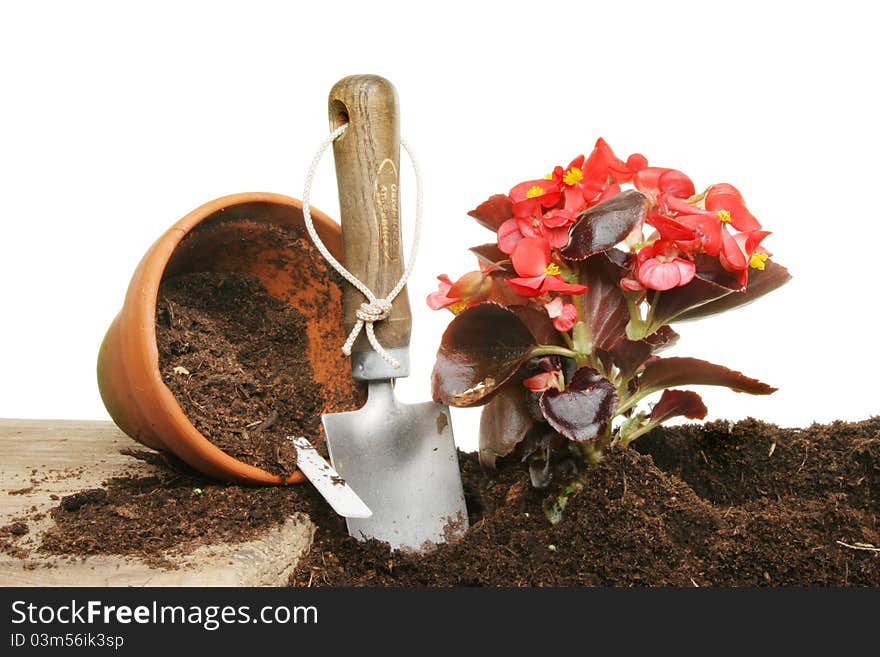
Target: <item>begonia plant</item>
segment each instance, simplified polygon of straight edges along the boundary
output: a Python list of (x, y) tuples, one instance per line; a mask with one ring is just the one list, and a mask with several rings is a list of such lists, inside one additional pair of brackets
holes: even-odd
[[(514, 455), (527, 464), (535, 488), (554, 487), (545, 507), (550, 520), (558, 520), (569, 495), (578, 491), (590, 464), (598, 462), (607, 448), (627, 445), (672, 417), (703, 419), (708, 412), (698, 393), (678, 386), (715, 385), (750, 394), (770, 394), (775, 388), (732, 369), (696, 358), (657, 356), (680, 337), (670, 326), (740, 307), (783, 285), (791, 277), (763, 245), (768, 234), (749, 210), (738, 189), (727, 183), (714, 184), (698, 194), (690, 177), (676, 169), (652, 167), (640, 153), (621, 161), (602, 138), (588, 157), (578, 156), (566, 166), (557, 166), (546, 177), (516, 184), (508, 193), (494, 195), (468, 214), (495, 234), (494, 241), (472, 248), (480, 267), (454, 281), (445, 275), (427, 301), (432, 309), (447, 308), (456, 315), (443, 335), (432, 377), (434, 399), (456, 407), (484, 406), (480, 429), (480, 460), (485, 468), (495, 468), (496, 458)], [(659, 392), (654, 404), (642, 404)]]

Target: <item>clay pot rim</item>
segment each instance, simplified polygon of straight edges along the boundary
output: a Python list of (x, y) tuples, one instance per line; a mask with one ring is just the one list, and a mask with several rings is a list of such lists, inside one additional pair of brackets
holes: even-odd
[[(158, 293), (169, 259), (185, 236), (207, 219), (222, 210), (239, 205), (258, 203), (267, 203), (291, 207), (302, 212), (302, 203), (299, 199), (271, 192), (244, 192), (224, 196), (205, 203), (184, 216), (159, 238), (143, 261), (143, 285), (137, 290), (129, 290), (127, 295), (134, 293), (145, 302), (135, 305), (140, 311), (135, 323), (140, 328), (134, 340), (137, 351), (144, 360), (144, 370), (153, 381), (161, 408), (168, 416), (168, 420), (182, 431), (198, 450), (224, 470), (234, 473), (236, 480), (259, 484), (293, 484), (307, 481), (301, 471), (297, 470), (287, 477), (273, 474), (263, 469), (246, 463), (228, 454), (205, 437), (192, 423), (181, 407), (175, 395), (166, 385), (161, 375), (155, 321)], [(311, 207), (311, 214), (319, 234), (340, 231), (339, 225), (318, 209)]]

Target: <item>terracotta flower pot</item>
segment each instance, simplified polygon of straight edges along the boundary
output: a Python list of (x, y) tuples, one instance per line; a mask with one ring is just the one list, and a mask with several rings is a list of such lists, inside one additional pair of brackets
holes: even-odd
[[(362, 387), (351, 378), (349, 365), (339, 348), (343, 340), (341, 321), (329, 322), (321, 316), (333, 303), (341, 308), (341, 291), (333, 284), (318, 284), (310, 280), (308, 272), (315, 261), (297, 262), (299, 252), (279, 236), (278, 227), (295, 230), (304, 227), (301, 202), (290, 197), (267, 193), (242, 193), (213, 200), (183, 217), (153, 244), (135, 270), (122, 308), (105, 335), (98, 358), (98, 382), (104, 404), (116, 424), (129, 436), (149, 447), (170, 451), (200, 472), (222, 480), (264, 484), (297, 483), (305, 479), (298, 470), (286, 479), (235, 459), (210, 442), (191, 423), (160, 375), (155, 319), (159, 286), (165, 277), (196, 271), (241, 272), (256, 275), (271, 295), (298, 308), (306, 318), (309, 343), (308, 354), (316, 382), (320, 383), (325, 400), (324, 413), (356, 409), (364, 400)], [(314, 208), (312, 213), (317, 231), (334, 256), (341, 257), (341, 234), (339, 225)]]

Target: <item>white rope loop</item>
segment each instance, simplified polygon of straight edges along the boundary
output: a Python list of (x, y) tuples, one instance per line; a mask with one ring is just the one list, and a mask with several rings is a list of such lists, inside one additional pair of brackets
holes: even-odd
[(349, 271), (331, 254), (318, 235), (311, 214), (310, 197), (313, 180), (320, 162), (327, 148), (346, 131), (348, 124), (343, 124), (331, 132), (323, 141), (314, 156), (306, 176), (302, 201), (305, 226), (310, 237), (318, 250), (331, 266), (346, 280), (360, 291), (367, 298), (356, 311), (357, 321), (342, 347), (342, 351), (346, 356), (350, 356), (354, 344), (361, 331), (365, 330), (369, 344), (385, 361), (395, 369), (400, 369), (400, 364), (379, 342), (375, 335), (374, 323), (385, 319), (391, 314), (394, 300), (405, 286), (413, 270), (420, 239), (422, 216), (422, 187), (421, 172), (413, 152), (407, 143), (401, 139), (400, 143), (409, 156), (415, 175), (416, 189), (416, 205), (414, 235), (410, 254), (403, 273), (394, 287), (384, 298), (379, 298), (361, 281)]

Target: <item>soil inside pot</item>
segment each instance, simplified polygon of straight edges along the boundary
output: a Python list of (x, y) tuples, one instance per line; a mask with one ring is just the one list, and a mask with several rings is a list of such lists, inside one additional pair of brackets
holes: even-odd
[[(308, 341), (305, 317), (293, 307), (270, 296), (256, 277), (238, 273), (199, 272), (180, 275), (163, 281), (157, 301), (157, 337), (162, 377), (195, 427), (210, 441), (235, 458), (278, 475), (290, 475), (296, 468), (296, 452), (287, 437), (305, 435), (322, 450), (323, 444), (320, 417), (324, 404), (321, 386), (315, 382), (308, 356)], [(328, 321), (340, 321), (328, 308)]]
[(615, 451), (591, 471), (585, 489), (570, 501), (562, 522), (552, 527), (541, 513), (542, 495), (530, 489), (527, 474), (509, 461), (489, 480), (480, 471), (475, 454), (462, 455), (462, 467), (472, 527), (462, 539), (422, 556), (389, 552), (387, 545), (372, 541), (360, 544), (346, 535), (344, 523), (322, 506), (313, 518), (318, 527), (315, 542), (290, 582), (303, 586), (491, 586), (648, 585), (701, 586), (770, 586), (779, 585), (880, 586), (880, 417), (862, 423), (843, 423), (790, 430), (751, 420), (729, 425), (725, 421), (656, 431), (638, 441), (639, 450)]

